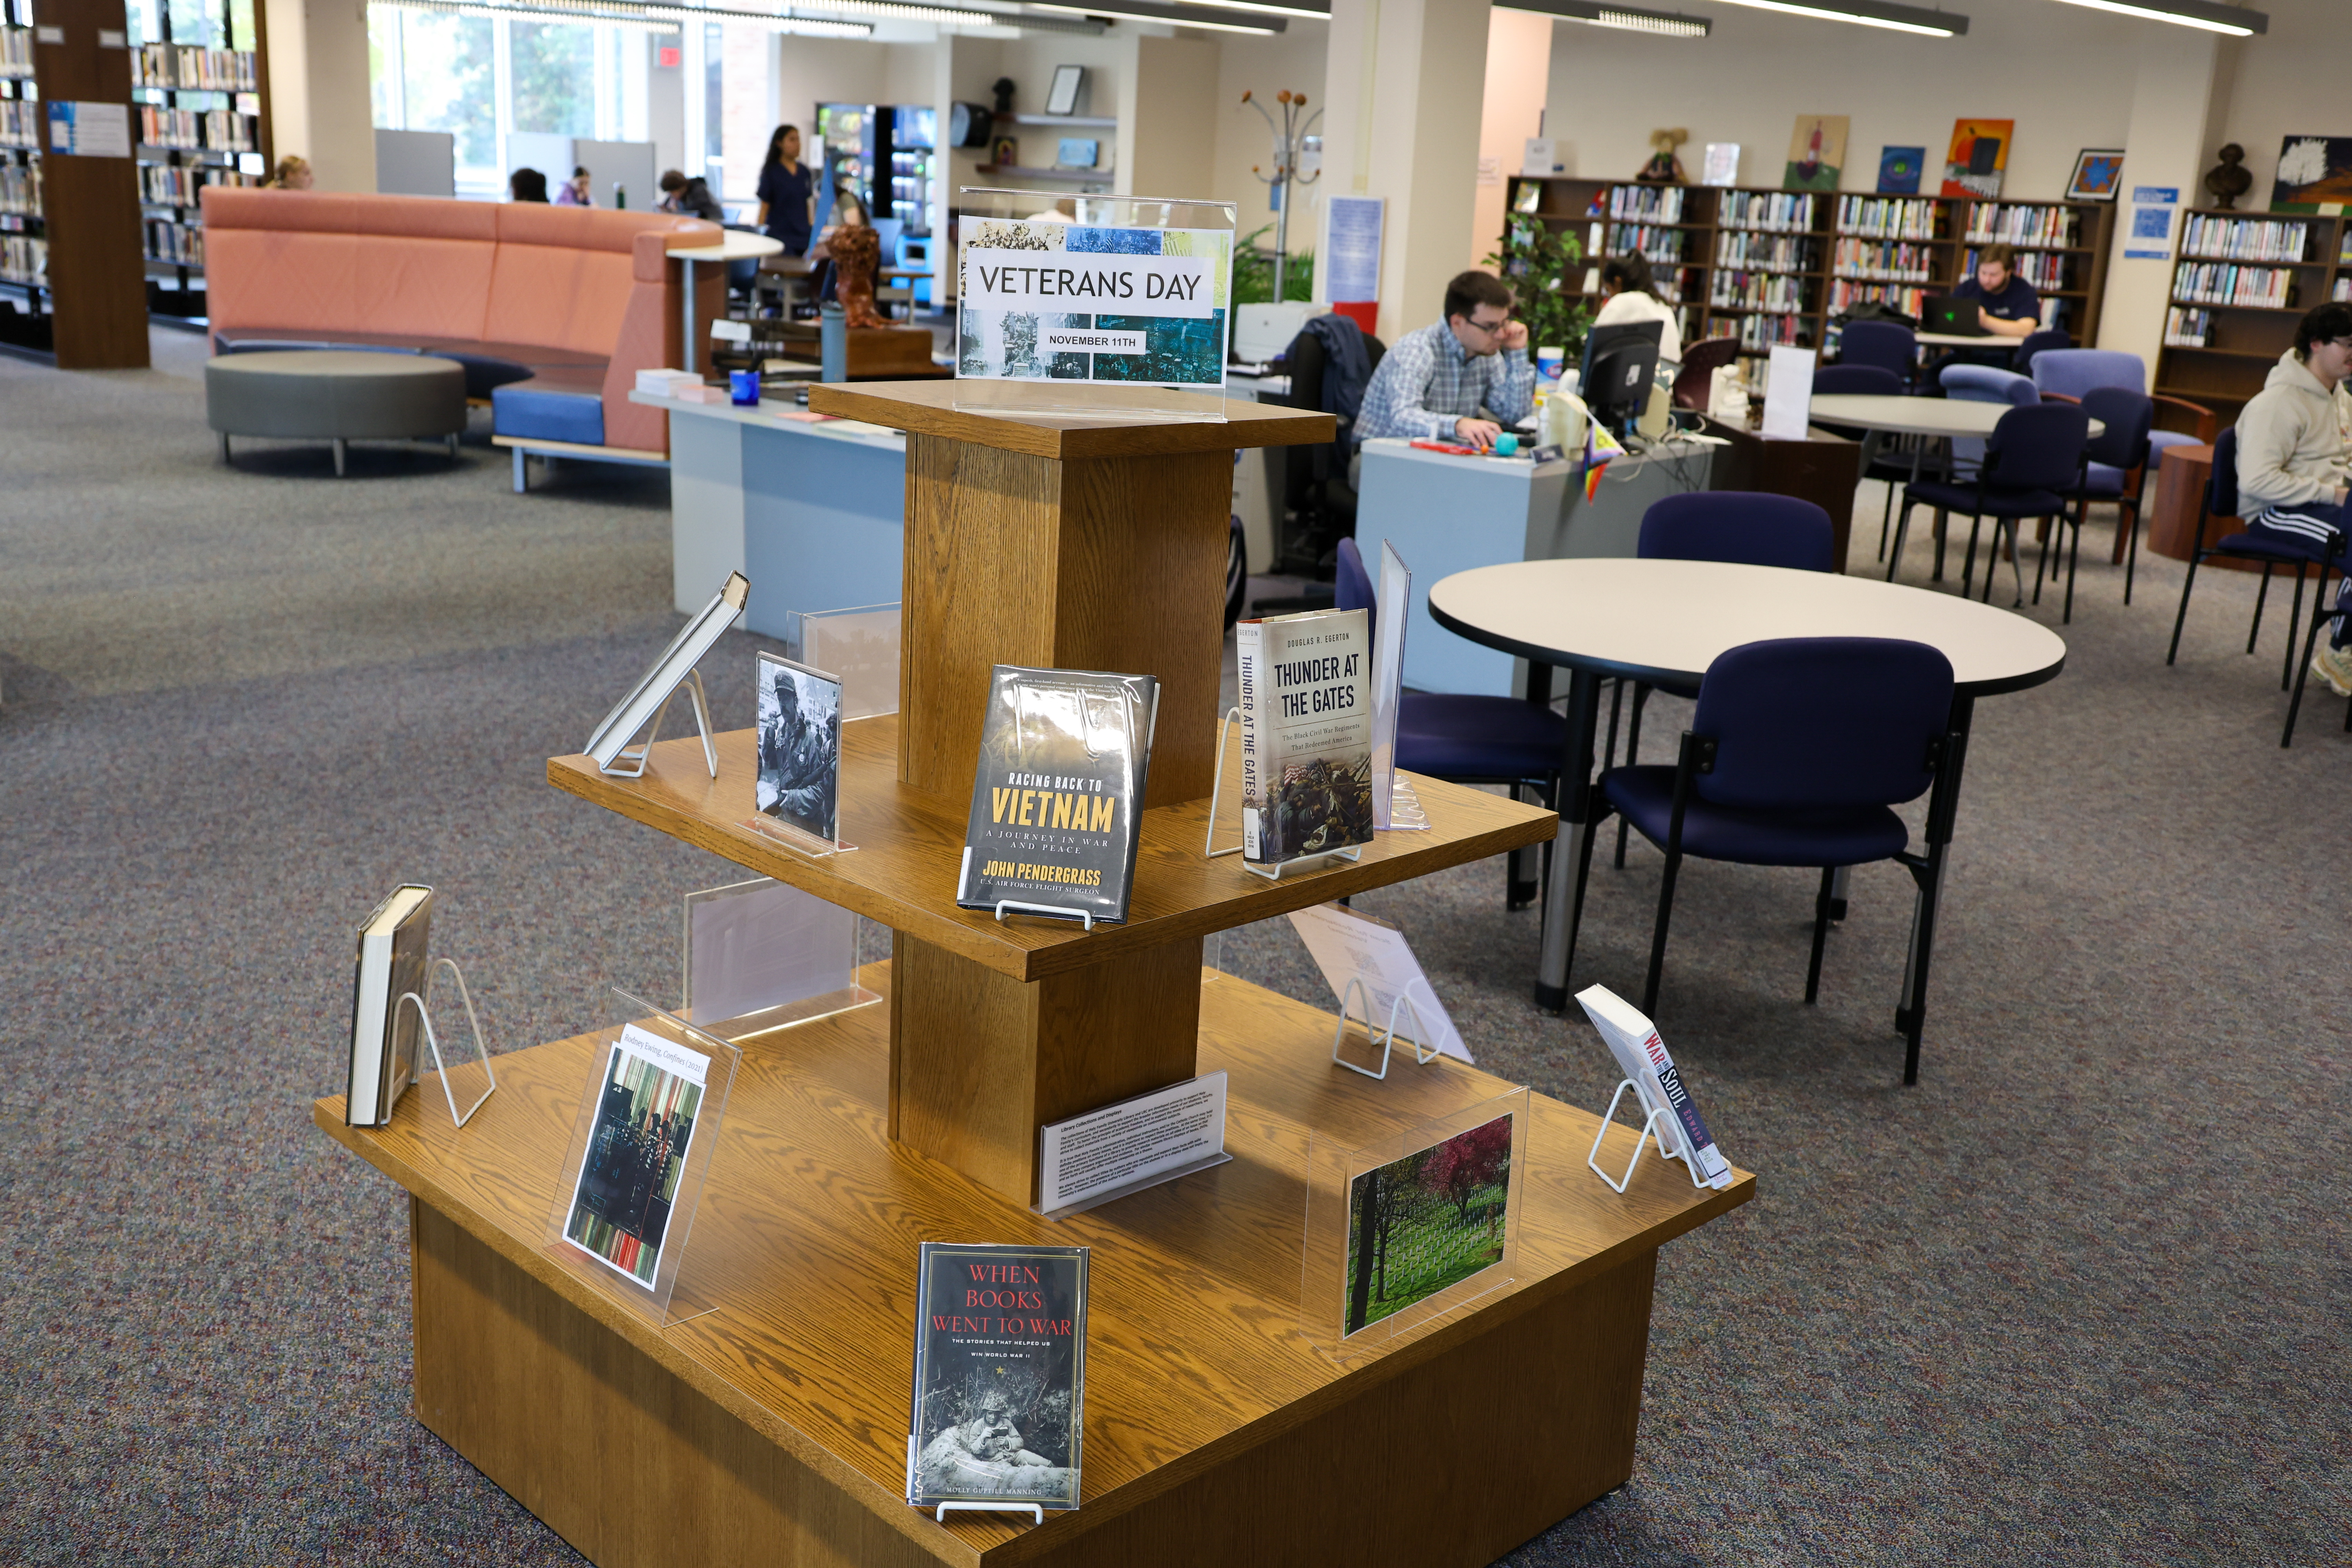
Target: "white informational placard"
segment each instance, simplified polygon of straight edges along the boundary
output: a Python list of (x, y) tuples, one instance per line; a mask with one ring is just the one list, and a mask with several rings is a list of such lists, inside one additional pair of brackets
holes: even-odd
[(132, 154), (128, 105), (123, 103), (58, 100), (48, 103), (49, 149), (53, 153), (81, 156), (130, 158)]
[(1227, 1074), (1221, 1069), (1041, 1128), (1040, 1212), (1051, 1216), (1130, 1193), (1224, 1160)]
[(1801, 440), (1806, 437), (1816, 352), (1789, 345), (1776, 345), (1771, 348), (1761, 432), (1764, 437)]
[(1436, 997), (1402, 932), (1390, 923), (1333, 902), (1290, 913), (1289, 919), (1343, 1006), (1350, 980), (1360, 983), (1372, 1014), (1371, 1026), (1385, 1031), (1393, 1015), (1398, 1036), (1468, 1064), (1474, 1061), (1442, 1003)]
[(1661, 1149), (1686, 1161), (1696, 1181), (1718, 1189), (1731, 1185), (1734, 1173), (1719, 1151), (1652, 1021), (1605, 987), (1595, 984), (1576, 996), (1649, 1111), (1666, 1111), (1655, 1119)]
[(1356, 302), (1378, 300), (1386, 198), (1333, 195), (1325, 198), (1321, 258), (1323, 299), (1328, 302)]
[(1548, 177), (1554, 174), (1558, 163), (1559, 139), (1544, 136), (1525, 138), (1521, 174), (1526, 177)]
[[(1381, 542), (1380, 574), (1376, 592), (1373, 665), (1372, 790), (1375, 829), (1388, 829), (1401, 825), (1392, 820), (1396, 742), (1401, 710), (1402, 665), (1406, 626), (1411, 606), (1412, 574), (1389, 541)], [(1402, 825), (1426, 828), (1426, 817)]]
[(2179, 187), (2135, 186), (2132, 191), (2129, 216), (2123, 254), (2126, 258), (2168, 260), (2171, 258), (2174, 218), (2179, 205)]

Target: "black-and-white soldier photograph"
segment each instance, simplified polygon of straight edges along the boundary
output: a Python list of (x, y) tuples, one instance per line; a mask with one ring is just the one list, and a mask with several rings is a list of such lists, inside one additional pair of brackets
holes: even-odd
[(758, 810), (830, 844), (836, 842), (842, 684), (836, 677), (764, 652), (760, 655), (757, 722), (759, 756), (756, 798)]

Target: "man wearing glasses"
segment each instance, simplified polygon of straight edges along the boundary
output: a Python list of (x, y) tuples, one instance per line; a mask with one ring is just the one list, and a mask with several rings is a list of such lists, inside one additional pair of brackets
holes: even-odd
[(1475, 269), (1460, 273), (1446, 287), (1442, 321), (1405, 334), (1385, 355), (1368, 384), (1353, 433), (1357, 441), (1381, 437), (1448, 440), (1486, 450), (1501, 432), (1502, 425), (1526, 417), (1532, 408), (1535, 371), (1527, 351), (1528, 327), (1509, 318), (1515, 296), (1495, 275)]
[[(2352, 400), (2344, 384), (2352, 369), (2352, 305), (2331, 301), (2309, 310), (2297, 324), (2294, 343), (2269, 373), (2263, 390), (2245, 405), (2237, 422), (2240, 513), (2252, 534), (2266, 535), (2309, 554), (2315, 563), (2341, 573), (2352, 561), (2346, 552), (2347, 481), (2352, 481)], [(2330, 638), (2314, 653), (2312, 670), (2340, 695), (2352, 695), (2352, 625), (2340, 614), (2334, 617)]]

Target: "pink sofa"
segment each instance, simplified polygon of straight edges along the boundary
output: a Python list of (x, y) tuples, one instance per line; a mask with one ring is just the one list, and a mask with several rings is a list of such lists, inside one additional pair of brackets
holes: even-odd
[[(320, 346), (430, 353), (465, 364), (469, 396), (490, 398), (501, 442), (610, 447), (616, 457), (667, 457), (667, 415), (627, 401), (637, 370), (681, 363), (681, 269), (667, 263), (667, 251), (718, 243), (719, 225), (673, 215), (383, 195), (278, 191), (212, 185), (203, 191), (209, 317), (216, 352)], [(723, 302), (723, 268), (697, 269), (698, 319), (719, 313)]]

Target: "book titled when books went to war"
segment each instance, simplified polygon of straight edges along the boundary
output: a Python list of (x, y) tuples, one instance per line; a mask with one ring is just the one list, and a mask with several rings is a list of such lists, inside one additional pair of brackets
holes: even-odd
[(1015, 1502), (1064, 1510), (1079, 1507), (1088, 1251), (1087, 1247), (928, 1243), (920, 1246), (917, 1332), (906, 1496), (910, 1504), (931, 1509), (943, 1502)]
[(1006, 902), (1029, 911), (1119, 922), (1127, 918), (1157, 704), (1157, 681), (1150, 676), (996, 666), (992, 676), (957, 896), (960, 907), (989, 910)]
[(1237, 626), (1244, 855), (1249, 863), (1270, 865), (1372, 841), (1370, 657), (1369, 616), (1360, 609), (1324, 611), (1240, 622)]

